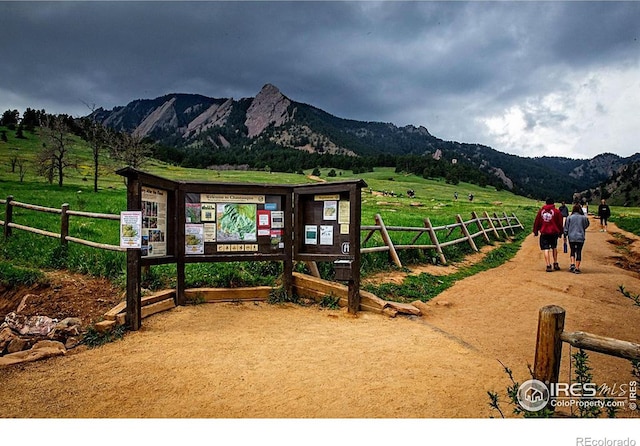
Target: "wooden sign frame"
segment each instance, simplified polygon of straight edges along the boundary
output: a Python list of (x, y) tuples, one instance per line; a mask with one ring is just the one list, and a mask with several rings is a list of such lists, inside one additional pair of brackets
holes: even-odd
[[(177, 265), (176, 305), (185, 305), (185, 264), (201, 262), (283, 261), (283, 288), (289, 296), (293, 291), (293, 261), (335, 261), (341, 268), (341, 276), (349, 285), (349, 312), (356, 313), (359, 309), (361, 197), (361, 189), (367, 185), (364, 181), (358, 180), (299, 186), (270, 184), (193, 182), (171, 180), (128, 167), (115, 172), (127, 179), (127, 211), (143, 211), (143, 236), (148, 238), (141, 249), (127, 249), (127, 323), (132, 330), (138, 330), (141, 325), (141, 267), (171, 263)], [(316, 247), (304, 242), (304, 227), (314, 225), (323, 231)], [(146, 194), (147, 200), (143, 200), (143, 190)], [(156, 200), (154, 194), (162, 197)]]

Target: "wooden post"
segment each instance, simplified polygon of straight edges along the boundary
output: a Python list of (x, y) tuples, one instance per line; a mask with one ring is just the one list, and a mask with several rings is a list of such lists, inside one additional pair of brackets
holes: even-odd
[(500, 219), (494, 211), (494, 217), (497, 221), (500, 226), (502, 231), (503, 231), (505, 238), (509, 238), (509, 236), (503, 224)]
[(479, 229), (483, 234), (484, 239), (487, 243), (491, 243), (491, 241), (479, 217), (475, 211), (472, 211), (471, 215), (476, 222)]
[(457, 219), (461, 227), (461, 229), (466, 238), (467, 238), (472, 249), (477, 252), (479, 250), (478, 249), (466, 226), (465, 226), (464, 222), (462, 218), (459, 214), (456, 215)]
[(507, 216), (506, 212), (503, 212), (503, 215), (507, 223), (508, 227), (511, 232), (512, 235), (515, 235), (515, 231), (514, 231), (508, 216)]
[(62, 247), (66, 248), (68, 245), (67, 237), (69, 232), (69, 216), (67, 212), (69, 208), (69, 203), (63, 203), (61, 209), (61, 223), (60, 238), (60, 242)]
[(375, 229), (371, 229), (362, 241), (361, 244), (364, 244), (372, 237), (376, 230)]
[(380, 226), (380, 229), (383, 240), (389, 248), (390, 255), (394, 263), (400, 268), (402, 268), (401, 262), (389, 235), (385, 225), (380, 214), (376, 214), (375, 217), (376, 224)]
[(178, 259), (176, 263), (177, 278), (176, 279), (176, 304), (181, 306), (186, 304), (185, 285), (185, 263), (183, 259)]
[(360, 241), (361, 219), (361, 194), (360, 187), (356, 187), (353, 183), (349, 188), (350, 213), (350, 222), (352, 230), (350, 231), (349, 242), (350, 246), (349, 250), (349, 254), (352, 258), (351, 267), (351, 278), (348, 283), (348, 312), (355, 315), (360, 309), (361, 300), (360, 291), (361, 246)]
[(561, 335), (564, 329), (565, 309), (555, 305), (551, 305), (540, 308), (537, 335), (534, 368), (534, 378), (545, 383), (548, 387), (551, 383), (557, 383), (558, 381), (562, 350), (562, 344)]
[(446, 265), (447, 262), (442, 249), (439, 243), (435, 230), (434, 230), (429, 218), (428, 217), (424, 219), (424, 223), (427, 228), (432, 242), (435, 246), (438, 253), (440, 257), (441, 262)]
[(500, 237), (498, 232), (494, 224), (492, 219), (489, 215), (487, 211), (484, 211), (484, 215), (488, 222), (496, 238), (497, 239), (501, 238)]
[(524, 230), (525, 229), (523, 225), (515, 214), (515, 213), (512, 212), (512, 218), (514, 218), (522, 230)]
[[(127, 249), (127, 275), (126, 298), (126, 322), (130, 329), (135, 331), (140, 329), (141, 325), (141, 249)], [(129, 177), (127, 180), (127, 209), (130, 211), (141, 211), (141, 184), (139, 178)]]
[[(293, 296), (293, 271), (294, 267), (293, 252), (293, 238), (290, 236), (285, 238), (285, 259), (283, 262), (283, 267), (282, 284), (285, 294), (290, 297)], [(284, 221), (284, 226), (287, 228), (293, 228), (293, 196), (290, 191), (284, 198), (283, 208), (285, 212)]]
[(306, 266), (308, 267), (312, 276), (319, 278), (321, 278), (321, 277), (318, 266), (317, 267), (317, 262), (313, 261), (305, 261)]
[(185, 193), (181, 186), (179, 192), (175, 194), (176, 198), (175, 206), (176, 212), (176, 219), (177, 229), (172, 236), (173, 236), (176, 249), (176, 267), (177, 271), (176, 294), (176, 304), (181, 306), (186, 304), (185, 285), (185, 260), (186, 256), (185, 247), (185, 228), (184, 219), (186, 206), (185, 203)]
[(5, 215), (4, 234), (5, 240), (11, 236), (11, 230), (10, 223), (12, 223), (12, 214), (13, 204), (12, 206), (13, 195), (8, 195), (6, 202)]
[(127, 249), (127, 278), (126, 301), (126, 320), (130, 329), (134, 331), (139, 330), (141, 326), (141, 267), (140, 263), (141, 253), (141, 249)]

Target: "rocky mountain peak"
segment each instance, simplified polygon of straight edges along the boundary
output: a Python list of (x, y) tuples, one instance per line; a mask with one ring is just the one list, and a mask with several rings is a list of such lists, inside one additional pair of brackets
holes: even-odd
[(260, 134), (267, 127), (272, 124), (277, 127), (288, 121), (291, 117), (288, 113), (288, 109), (292, 102), (280, 92), (278, 88), (271, 84), (266, 84), (256, 96), (253, 100), (247, 111), (245, 124), (248, 130), (248, 137), (252, 138)]

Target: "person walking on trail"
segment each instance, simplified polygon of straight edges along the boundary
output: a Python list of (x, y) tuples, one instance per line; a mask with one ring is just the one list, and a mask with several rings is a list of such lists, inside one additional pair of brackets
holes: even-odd
[(560, 206), (558, 208), (563, 218), (563, 225), (566, 220), (566, 219), (569, 215), (569, 210), (567, 206), (566, 205), (565, 201), (562, 201)]
[(582, 207), (583, 215), (584, 215), (588, 217), (588, 204), (585, 198), (582, 199), (582, 204), (581, 209)]
[(564, 235), (569, 239), (570, 253), (570, 259), (571, 263), (569, 271), (580, 275), (581, 271), (580, 268), (582, 256), (582, 251), (586, 237), (586, 230), (590, 224), (588, 217), (584, 215), (581, 205), (576, 203), (573, 207), (572, 213), (567, 219), (564, 226)]
[[(567, 206), (566, 207), (566, 202), (563, 200), (558, 208), (562, 216), (562, 220), (563, 228), (567, 218), (569, 215), (569, 210)], [(563, 252), (567, 254), (567, 241), (566, 236), (563, 236)]]
[(601, 227), (600, 232), (607, 232), (607, 223), (611, 213), (610, 207), (606, 204), (606, 200), (602, 199), (598, 209), (598, 216), (600, 219), (600, 225)]
[(560, 212), (555, 206), (553, 199), (548, 198), (545, 205), (539, 210), (535, 218), (533, 228), (533, 232), (536, 237), (540, 234), (539, 242), (541, 251), (543, 251), (546, 264), (546, 271), (550, 272), (559, 270), (557, 245), (558, 239), (563, 234), (563, 227), (562, 216)]

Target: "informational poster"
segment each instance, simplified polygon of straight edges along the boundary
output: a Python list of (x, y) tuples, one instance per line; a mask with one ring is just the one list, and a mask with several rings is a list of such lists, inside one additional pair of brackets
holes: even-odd
[(283, 234), (283, 230), (279, 229), (272, 229), (270, 232), (270, 237), (271, 245), (273, 249), (279, 249), (284, 248)]
[(204, 254), (204, 226), (201, 224), (185, 224), (185, 254), (188, 255), (200, 254)]
[(271, 211), (267, 210), (257, 210), (258, 228), (258, 236), (269, 236), (271, 227)]
[(284, 228), (284, 211), (271, 211), (271, 228), (274, 229), (280, 229)]
[(142, 256), (152, 257), (157, 256), (163, 256), (167, 254), (166, 246), (167, 198), (168, 193), (164, 190), (142, 186)]
[(256, 204), (226, 203), (217, 203), (217, 242), (230, 242), (257, 241), (257, 208)]
[(201, 203), (201, 222), (215, 222), (216, 218), (216, 203)]
[(317, 245), (318, 243), (318, 229), (317, 225), (305, 225), (305, 244), (310, 245)]
[(204, 242), (207, 243), (216, 242), (216, 239), (217, 227), (215, 223), (204, 223), (203, 226), (203, 234)]
[(339, 202), (338, 223), (342, 225), (343, 224), (348, 225), (350, 222), (350, 202), (346, 200), (343, 200)]
[(328, 201), (324, 201), (323, 208), (323, 220), (337, 220), (338, 214), (338, 202), (334, 200), (330, 200)]
[(333, 245), (333, 226), (331, 225), (320, 225), (320, 245)]
[(201, 218), (202, 208), (201, 203), (185, 203), (185, 223), (201, 223)]
[(124, 248), (142, 248), (142, 211), (123, 211), (120, 215), (120, 246)]

